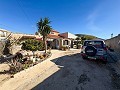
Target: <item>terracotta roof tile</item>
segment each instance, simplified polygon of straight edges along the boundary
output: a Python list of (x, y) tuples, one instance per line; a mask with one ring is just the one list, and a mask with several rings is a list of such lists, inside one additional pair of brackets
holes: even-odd
[(61, 37), (56, 35), (52, 35), (50, 34), (46, 37), (55, 39), (59, 38), (63, 38)]
[(59, 32), (55, 30), (51, 30), (52, 32), (56, 32), (59, 33)]
[(42, 40), (42, 38), (36, 38), (36, 40)]

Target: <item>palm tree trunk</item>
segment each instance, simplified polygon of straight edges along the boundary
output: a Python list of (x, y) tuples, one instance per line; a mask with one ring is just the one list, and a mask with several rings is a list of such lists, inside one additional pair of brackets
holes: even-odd
[(45, 53), (47, 53), (47, 45), (46, 40), (47, 40), (46, 36), (44, 37), (43, 38), (45, 50)]

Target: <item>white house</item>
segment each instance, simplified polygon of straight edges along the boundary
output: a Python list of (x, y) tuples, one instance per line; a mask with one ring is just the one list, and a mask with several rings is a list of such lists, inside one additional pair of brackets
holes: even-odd
[(77, 37), (77, 36), (71, 33), (67, 32), (63, 33), (61, 33), (60, 36), (62, 36), (66, 38), (72, 39), (76, 39)]

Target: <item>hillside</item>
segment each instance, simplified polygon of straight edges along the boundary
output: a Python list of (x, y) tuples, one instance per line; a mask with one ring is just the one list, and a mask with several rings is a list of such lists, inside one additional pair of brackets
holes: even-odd
[(87, 40), (97, 39), (101, 39), (97, 37), (92, 35), (80, 34), (74, 34), (77, 36), (83, 38)]

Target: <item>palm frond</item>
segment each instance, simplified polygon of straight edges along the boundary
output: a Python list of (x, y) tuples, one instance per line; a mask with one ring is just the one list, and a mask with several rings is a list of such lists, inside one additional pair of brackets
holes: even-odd
[(43, 18), (45, 19), (39, 19), (41, 20), (37, 23), (38, 31), (41, 35), (47, 36), (51, 31), (52, 28), (51, 27), (49, 24), (50, 24), (50, 22), (48, 18)]

